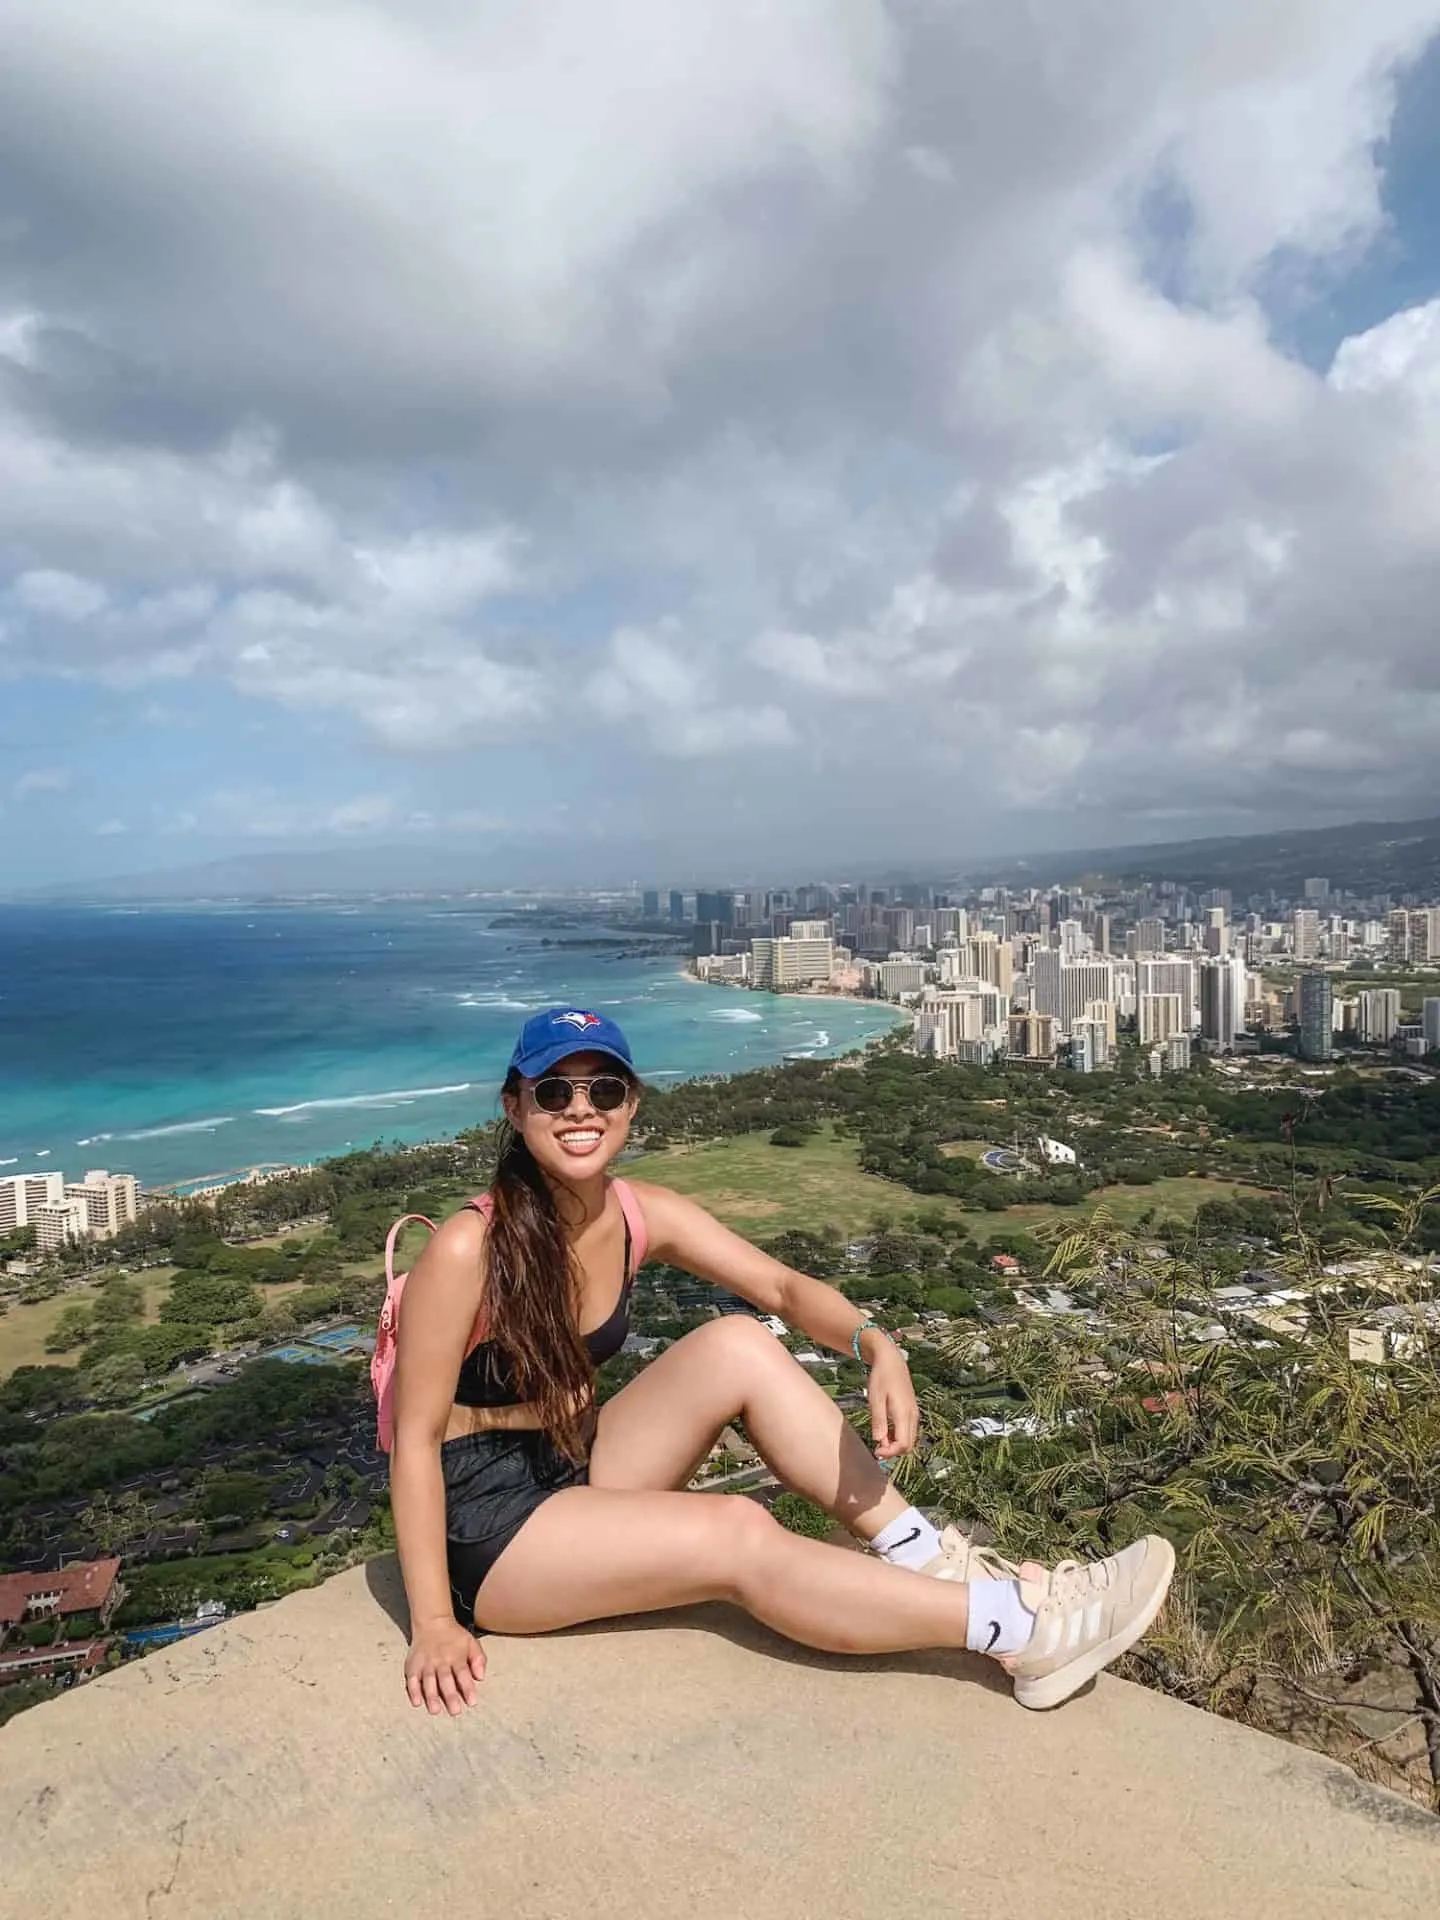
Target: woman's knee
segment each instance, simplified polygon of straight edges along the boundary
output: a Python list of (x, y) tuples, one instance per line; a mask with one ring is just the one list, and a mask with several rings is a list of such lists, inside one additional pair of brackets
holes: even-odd
[(784, 1532), (762, 1505), (741, 1495), (698, 1495), (714, 1505), (716, 1511), (707, 1518), (717, 1595), (743, 1604), (747, 1600)]
[(728, 1314), (716, 1318), (686, 1337), (697, 1353), (703, 1351), (708, 1365), (732, 1367), (741, 1372), (752, 1373), (759, 1366), (775, 1366), (789, 1360), (788, 1352), (770, 1331), (750, 1314)]

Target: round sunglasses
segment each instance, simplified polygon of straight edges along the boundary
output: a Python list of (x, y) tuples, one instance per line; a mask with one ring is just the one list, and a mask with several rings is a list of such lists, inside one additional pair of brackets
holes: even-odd
[(536, 1081), (531, 1088), (532, 1099), (540, 1110), (553, 1114), (563, 1113), (569, 1106), (577, 1089), (584, 1090), (593, 1109), (599, 1112), (611, 1112), (620, 1109), (628, 1100), (631, 1090), (629, 1082), (617, 1074), (602, 1074), (588, 1078), (573, 1078), (557, 1075), (548, 1075)]

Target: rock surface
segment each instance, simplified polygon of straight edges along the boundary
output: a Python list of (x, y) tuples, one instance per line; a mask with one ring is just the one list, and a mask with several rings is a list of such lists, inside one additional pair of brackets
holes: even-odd
[(1440, 1913), (1440, 1821), (1299, 1750), (1110, 1679), (1048, 1717), (1016, 1709), (986, 1664), (949, 1653), (860, 1662), (803, 1654), (723, 1608), (704, 1609), (531, 1641), (490, 1640), (480, 1707), (455, 1722), (412, 1711), (402, 1693), (398, 1590), (393, 1563), (381, 1561), (133, 1664), (16, 1719), (0, 1739), (0, 1916), (83, 1920), (369, 1920), (392, 1913), (558, 1920), (623, 1912), (656, 1920), (788, 1920), (1073, 1913), (1094, 1920), (1159, 1915), (1165, 1920), (1391, 1920)]

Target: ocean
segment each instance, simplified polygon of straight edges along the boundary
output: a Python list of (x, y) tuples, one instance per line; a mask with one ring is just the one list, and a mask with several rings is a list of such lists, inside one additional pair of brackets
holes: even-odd
[(0, 1174), (58, 1171), (75, 1178), (91, 1167), (134, 1173), (145, 1186), (176, 1185), (268, 1165), (304, 1163), (374, 1144), (440, 1138), (496, 1117), (499, 1084), (519, 1025), (528, 1012), (556, 1002), (601, 1009), (625, 1027), (644, 1077), (657, 1084), (777, 1063), (784, 1054), (846, 1052), (894, 1026), (896, 1012), (876, 1004), (770, 996), (701, 986), (683, 977), (675, 954), (641, 959), (541, 946), (541, 932), (490, 924), (512, 902), (469, 905), (411, 902), (378, 905), (121, 908), (0, 907)]

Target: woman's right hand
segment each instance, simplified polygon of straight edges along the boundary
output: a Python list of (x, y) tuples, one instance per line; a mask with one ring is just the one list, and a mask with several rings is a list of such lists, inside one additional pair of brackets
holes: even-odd
[(404, 1671), (407, 1693), (413, 1706), (426, 1706), (431, 1714), (437, 1715), (443, 1710), (454, 1716), (476, 1703), (476, 1683), (484, 1678), (486, 1664), (484, 1651), (478, 1639), (452, 1617), (414, 1626)]

